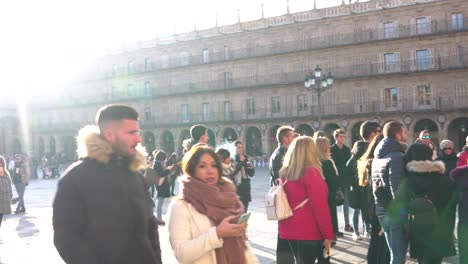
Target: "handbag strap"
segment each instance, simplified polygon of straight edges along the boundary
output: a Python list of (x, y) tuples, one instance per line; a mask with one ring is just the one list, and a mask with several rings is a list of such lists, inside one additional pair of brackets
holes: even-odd
[(296, 211), (298, 209), (303, 207), (309, 200), (309, 198), (307, 198), (303, 201), (292, 210)]

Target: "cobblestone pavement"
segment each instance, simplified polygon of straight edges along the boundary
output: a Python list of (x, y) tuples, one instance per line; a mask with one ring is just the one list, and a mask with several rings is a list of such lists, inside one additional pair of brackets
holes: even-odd
[[(57, 180), (36, 180), (26, 189), (25, 198), (27, 213), (18, 215), (8, 215), (4, 221), (0, 230), (0, 264), (33, 263), (64, 264), (53, 245), (52, 212), (51, 206), (57, 185)], [(269, 187), (268, 174), (267, 170), (263, 168), (258, 168), (257, 173), (252, 182), (252, 191), (253, 201), (249, 208), (252, 213), (249, 223), (248, 234), (252, 249), (262, 263), (266, 264), (275, 263), (275, 255), (277, 231), (277, 223), (273, 221), (267, 221), (264, 206), (264, 196)], [(366, 239), (358, 242), (353, 241), (350, 233), (345, 233), (344, 237), (339, 239), (338, 243), (331, 251), (332, 263), (365, 263), (368, 242)], [(163, 262), (168, 264), (177, 263), (173, 255), (168, 239), (167, 227), (160, 227), (160, 239), (163, 255)], [(344, 226), (340, 207), (338, 208), (340, 225), (340, 230)], [(457, 259), (453, 258), (444, 263), (457, 263)], [(164, 208), (166, 213), (168, 200)], [(408, 259), (407, 263), (415, 263)]]

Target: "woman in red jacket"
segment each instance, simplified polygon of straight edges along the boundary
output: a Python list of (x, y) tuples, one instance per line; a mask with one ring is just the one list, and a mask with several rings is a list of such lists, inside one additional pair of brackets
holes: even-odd
[(285, 220), (279, 221), (279, 234), (280, 238), (287, 240), (295, 257), (296, 264), (309, 263), (314, 263), (318, 259), (319, 263), (323, 263), (324, 248), (328, 253), (331, 246), (331, 242), (334, 236), (328, 201), (328, 188), (322, 175), (320, 162), (317, 157), (315, 145), (312, 138), (307, 136), (301, 136), (294, 139), (288, 149), (283, 161), (283, 165), (280, 171), (281, 182), (287, 181), (284, 187), (291, 209), (306, 201), (305, 205), (295, 211), (293, 216)]

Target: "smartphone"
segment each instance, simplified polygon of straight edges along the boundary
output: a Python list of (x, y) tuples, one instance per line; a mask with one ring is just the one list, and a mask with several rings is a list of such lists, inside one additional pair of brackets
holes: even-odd
[(251, 212), (246, 212), (248, 213), (245, 213), (239, 217), (238, 224), (243, 224), (241, 223), (247, 222), (251, 214)]

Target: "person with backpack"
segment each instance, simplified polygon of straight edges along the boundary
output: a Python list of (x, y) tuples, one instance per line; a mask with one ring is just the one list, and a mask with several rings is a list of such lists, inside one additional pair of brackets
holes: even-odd
[(445, 173), (445, 164), (441, 161), (433, 161), (433, 152), (431, 148), (424, 144), (413, 144), (408, 149), (404, 157), (405, 166), (408, 183), (408, 203), (409, 235), (410, 257), (418, 259), (418, 263), (441, 263), (443, 257), (451, 256), (455, 255), (454, 238), (454, 234), (453, 225), (450, 224), (451, 218), (449, 214), (454, 187), (453, 183)]
[(305, 202), (303, 206), (294, 211), (294, 214), (289, 218), (279, 221), (279, 236), (288, 241), (290, 247), (293, 252), (296, 264), (309, 263), (314, 263), (318, 259), (320, 264), (329, 259), (324, 260), (324, 251), (329, 252), (334, 235), (328, 202), (328, 189), (324, 178), (321, 171), (321, 166), (317, 157), (316, 148), (313, 139), (307, 136), (299, 136), (294, 139), (288, 149), (284, 157), (283, 165), (280, 171), (280, 177), (291, 208), (296, 208)]

